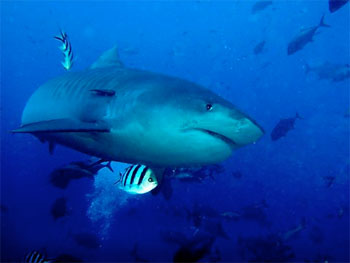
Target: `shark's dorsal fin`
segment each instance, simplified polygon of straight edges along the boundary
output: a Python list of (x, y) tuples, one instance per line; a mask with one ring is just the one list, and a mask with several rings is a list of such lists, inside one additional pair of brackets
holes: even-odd
[(117, 46), (114, 46), (114, 47), (106, 51), (99, 57), (97, 61), (93, 63), (90, 67), (90, 69), (100, 68), (109, 67), (116, 67), (114, 68), (122, 67), (124, 66), (122, 62), (120, 60), (118, 51)]

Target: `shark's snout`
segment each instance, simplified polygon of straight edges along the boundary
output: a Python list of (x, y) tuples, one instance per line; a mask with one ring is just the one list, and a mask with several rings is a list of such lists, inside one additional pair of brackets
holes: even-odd
[(241, 146), (255, 142), (263, 136), (264, 132), (263, 128), (252, 119), (247, 116), (243, 118), (234, 120), (233, 131), (230, 135), (225, 135), (227, 136), (238, 145)]

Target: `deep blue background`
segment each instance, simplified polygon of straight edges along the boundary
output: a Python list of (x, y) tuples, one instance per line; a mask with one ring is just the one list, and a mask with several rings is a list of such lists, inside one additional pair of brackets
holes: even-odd
[[(231, 241), (218, 239), (214, 245), (221, 250), (223, 261), (242, 261), (236, 250), (237, 238), (286, 232), (306, 217), (307, 227), (287, 243), (292, 246), (298, 261), (315, 259), (319, 255), (327, 255), (335, 261), (349, 261), (349, 118), (343, 118), (349, 108), (349, 80), (337, 83), (319, 79), (314, 74), (305, 75), (304, 63), (320, 62), (349, 63), (349, 4), (331, 15), (328, 11), (328, 1), (319, 1), (277, 1), (262, 12), (252, 15), (251, 8), (254, 2), (216, 1), (143, 1), (99, 2), (69, 1), (59, 2), (1, 1), (1, 204), (8, 206), (8, 212), (1, 214), (1, 260), (20, 260), (29, 249), (45, 249), (50, 258), (62, 253), (71, 253), (88, 261), (118, 260), (131, 261), (130, 251), (135, 243), (139, 243), (141, 256), (153, 260), (171, 260), (176, 247), (162, 242), (159, 236), (159, 231), (170, 230), (186, 231), (189, 223), (185, 218), (175, 218), (160, 211), (160, 207), (191, 207), (194, 202), (206, 203), (224, 211), (237, 209), (265, 199), (269, 206), (266, 210), (271, 227), (263, 227), (253, 222), (223, 222)], [(46, 146), (30, 135), (11, 135), (9, 131), (20, 126), (21, 114), (27, 100), (39, 85), (53, 77), (65, 73), (60, 64), (62, 56), (53, 37), (62, 27), (70, 36), (76, 60), (73, 70), (78, 71), (91, 65), (102, 52), (116, 44), (120, 47), (122, 61), (128, 66), (164, 73), (194, 81), (210, 88), (231, 101), (265, 128), (266, 134), (258, 143), (239, 150), (225, 163), (225, 173), (203, 184), (174, 184), (174, 197), (168, 203), (160, 197), (144, 196), (131, 204), (136, 207), (136, 214), (128, 214), (129, 203), (116, 211), (110, 228), (102, 234), (99, 225), (90, 221), (86, 211), (90, 204), (86, 194), (93, 192), (93, 182), (87, 179), (74, 182), (64, 191), (50, 186), (48, 175), (53, 169), (71, 161), (88, 157), (59, 146), (51, 157)], [(301, 28), (316, 25), (325, 12), (325, 21), (332, 28), (321, 28), (314, 42), (292, 56), (287, 56), (287, 44)], [(272, 142), (269, 134), (280, 118), (293, 117), (297, 111), (304, 120), (297, 120), (295, 129), (279, 141)], [(88, 250), (75, 244), (70, 235), (80, 231), (90, 231), (100, 234), (102, 248), (95, 250)], [(50, 206), (60, 196), (66, 196), (72, 211), (70, 216), (55, 222), (50, 215)], [(310, 232), (315, 226), (322, 230), (323, 242), (316, 244), (309, 239)], [(262, 40), (266, 40), (266, 51), (258, 56), (253, 55), (253, 47)], [(337, 177), (334, 186), (327, 188), (322, 177), (331, 175)], [(340, 208), (344, 208), (344, 217), (328, 218), (328, 214), (337, 214)], [(244, 176), (239, 180), (233, 178), (231, 172), (239, 169)], [(127, 53), (128, 49), (136, 50), (135, 54)]]

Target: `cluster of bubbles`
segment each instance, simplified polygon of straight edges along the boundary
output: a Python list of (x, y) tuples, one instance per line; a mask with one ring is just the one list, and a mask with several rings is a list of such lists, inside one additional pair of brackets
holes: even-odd
[(88, 193), (86, 196), (90, 203), (89, 207), (87, 211), (87, 215), (92, 222), (96, 224), (100, 224), (100, 232), (103, 236), (107, 234), (112, 222), (112, 220), (117, 211), (127, 204), (128, 200), (134, 196), (132, 196), (119, 189), (115, 183), (119, 178), (119, 172), (123, 172), (127, 166), (126, 164), (116, 163), (118, 162), (112, 162), (111, 166), (112, 166), (114, 173), (107, 168), (102, 168), (94, 178), (94, 188), (92, 193)]

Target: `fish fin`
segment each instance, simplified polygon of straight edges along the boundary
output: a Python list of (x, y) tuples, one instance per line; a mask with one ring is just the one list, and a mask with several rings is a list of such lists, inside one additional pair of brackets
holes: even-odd
[(120, 183), (122, 179), (122, 174), (123, 173), (119, 172), (119, 178), (114, 184), (114, 185)]
[(325, 13), (321, 18), (319, 25), (319, 27), (332, 27), (329, 25), (324, 23), (324, 21)]
[(54, 152), (54, 151), (56, 144), (52, 142), (49, 142), (49, 152), (51, 156)]
[(104, 96), (113, 96), (115, 95), (115, 91), (114, 90), (104, 89), (93, 89), (89, 91), (93, 92), (94, 95), (106, 97)]
[(114, 172), (114, 171), (111, 165), (111, 161), (108, 161), (106, 165), (104, 166), (107, 168), (112, 172)]
[(32, 123), (24, 125), (18, 129), (11, 131), (14, 133), (39, 133), (60, 132), (108, 132), (111, 130), (106, 123), (102, 122), (82, 122), (78, 120), (68, 119), (55, 119), (57, 120), (52, 120)]
[(304, 119), (304, 118), (300, 116), (298, 112), (296, 112), (295, 120), (296, 119)]
[(114, 47), (106, 51), (99, 57), (97, 61), (93, 63), (90, 67), (90, 69), (101, 68), (108, 67), (112, 67), (119, 68), (124, 66), (122, 62), (120, 60), (118, 51), (117, 46), (114, 46)]

